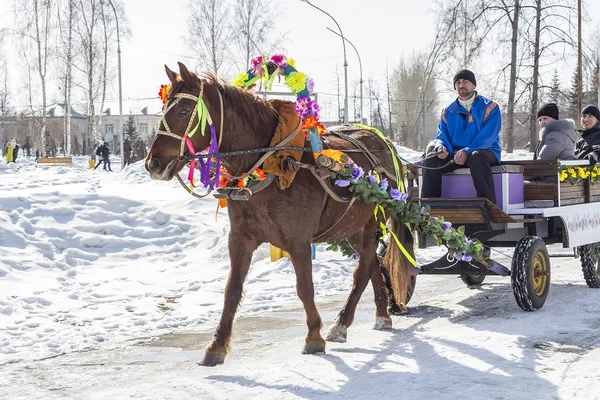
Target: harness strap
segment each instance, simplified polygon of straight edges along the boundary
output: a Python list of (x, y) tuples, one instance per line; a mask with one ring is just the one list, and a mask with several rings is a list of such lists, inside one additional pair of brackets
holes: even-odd
[(238, 179), (244, 176), (244, 175), (252, 173), (254, 170), (264, 163), (265, 160), (271, 155), (277, 151), (279, 151), (278, 147), (282, 147), (294, 138), (300, 131), (302, 125), (300, 120), (298, 124), (292, 133), (287, 137), (279, 143), (274, 146), (271, 151), (269, 151), (262, 156), (249, 170), (249, 171), (244, 174), (237, 176), (228, 176), (229, 179)]

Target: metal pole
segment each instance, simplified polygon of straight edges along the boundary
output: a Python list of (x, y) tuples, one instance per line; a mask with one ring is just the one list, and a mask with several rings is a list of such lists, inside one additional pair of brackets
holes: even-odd
[(581, 0), (578, 0), (578, 68), (577, 66), (578, 72), (578, 118), (581, 118), (582, 109), (583, 105), (582, 80), (582, 4)]
[(121, 170), (123, 170), (125, 165), (124, 148), (123, 127), (123, 123), (122, 119), (123, 115), (122, 94), (122, 85), (121, 62), (121, 56), (120, 41), (119, 26), (118, 17), (114, 6), (111, 0), (108, 0), (113, 10), (115, 16), (117, 29), (117, 43), (118, 65), (118, 80), (119, 102), (119, 126), (118, 128), (120, 144), (121, 164)]
[(347, 68), (348, 64), (347, 62), (345, 40), (340, 26), (337, 22), (330, 14), (318, 7), (314, 5), (307, 0), (299, 0), (304, 2), (320, 11), (330, 17), (337, 26), (340, 33), (339, 35), (342, 39), (344, 56), (344, 72), (345, 88), (344, 111), (344, 123), (348, 124), (349, 119), (348, 118), (348, 89)]
[[(354, 49), (357, 55), (359, 63), (360, 77), (360, 122), (362, 125), (363, 121), (363, 83), (362, 64), (360, 55), (358, 51), (351, 41), (349, 39), (342, 37), (342, 39), (343, 39), (349, 43)], [(340, 34), (339, 34), (328, 27), (327, 28), (328, 30), (337, 35), (340, 36)]]

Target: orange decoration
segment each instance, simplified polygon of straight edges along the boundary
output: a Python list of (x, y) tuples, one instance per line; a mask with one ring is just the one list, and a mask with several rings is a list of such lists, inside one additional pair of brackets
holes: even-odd
[(170, 85), (161, 85), (158, 94), (164, 104), (166, 104)]

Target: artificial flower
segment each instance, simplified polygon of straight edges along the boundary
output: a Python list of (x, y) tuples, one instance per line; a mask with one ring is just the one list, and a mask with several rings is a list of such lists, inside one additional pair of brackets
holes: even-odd
[(248, 73), (246, 72), (241, 72), (237, 74), (233, 81), (233, 85), (243, 87), (248, 79)]
[(335, 183), (336, 186), (343, 187), (348, 187), (350, 184), (350, 180), (344, 179), (336, 179), (334, 183)]
[(252, 70), (253, 73), (256, 74), (263, 61), (263, 56), (261, 55), (251, 60)]
[(287, 85), (290, 89), (292, 93), (297, 94), (306, 88), (306, 74), (296, 71), (287, 75), (285, 79)]
[(388, 183), (387, 178), (383, 178), (380, 182), (379, 186), (382, 191), (386, 191), (388, 187)]
[(270, 60), (282, 71), (284, 71), (288, 64), (288, 63), (285, 56), (281, 54), (277, 54), (272, 56)]
[(162, 100), (163, 104), (166, 104), (170, 85), (161, 85), (158, 94), (160, 99)]
[(308, 77), (306, 77), (306, 87), (309, 92), (312, 93), (314, 89), (314, 81), (312, 78)]
[(288, 58), (287, 60), (287, 64), (293, 68), (296, 69), (296, 67), (295, 60), (291, 58)]
[(352, 171), (351, 177), (351, 181), (355, 183), (363, 176), (364, 172), (362, 168), (358, 166), (354, 165)]

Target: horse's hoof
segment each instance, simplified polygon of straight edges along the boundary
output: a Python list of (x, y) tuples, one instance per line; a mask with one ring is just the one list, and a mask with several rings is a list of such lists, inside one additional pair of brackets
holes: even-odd
[(326, 345), (324, 340), (322, 343), (316, 342), (318, 343), (306, 343), (302, 352), (304, 354), (310, 354), (325, 353), (325, 349)]
[(347, 328), (338, 322), (337, 322), (332, 325), (327, 333), (325, 340), (331, 342), (345, 343), (347, 339)]
[(375, 322), (373, 328), (375, 330), (391, 330), (392, 328), (392, 319), (389, 317), (382, 317), (378, 316), (377, 318), (376, 316)]
[(198, 365), (203, 366), (214, 366), (219, 365), (224, 363), (225, 355), (223, 354), (215, 353), (211, 353), (207, 352), (207, 354), (206, 352), (202, 361), (198, 362)]
[(388, 306), (388, 312), (390, 315), (394, 315), (398, 316), (401, 315), (405, 315), (409, 313), (407, 308), (403, 305), (399, 306), (395, 303), (393, 303)]

